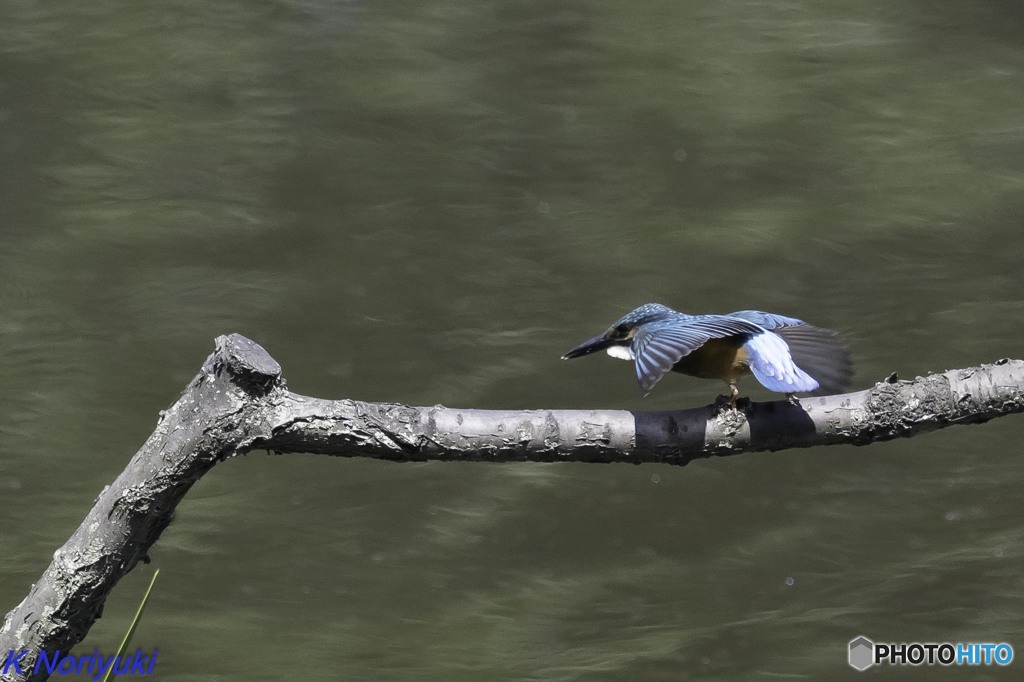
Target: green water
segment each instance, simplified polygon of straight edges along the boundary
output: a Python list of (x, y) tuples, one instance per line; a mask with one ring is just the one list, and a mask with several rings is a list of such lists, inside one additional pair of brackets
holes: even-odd
[[(666, 409), (706, 404), (722, 387), (674, 375), (641, 400), (627, 364), (599, 357), (563, 364), (558, 356), (640, 303), (656, 300), (693, 313), (763, 308), (845, 331), (855, 352), (857, 389), (896, 371), (905, 376), (1021, 356), (1024, 171), (1024, 15), (1017, 2), (513, 2), (492, 3), (327, 1), (43, 4), (10, 0), (0, 7), (0, 614), (14, 606), (210, 353), (215, 335), (238, 331), (258, 341), (280, 362), (292, 389), (309, 395), (488, 408), (528, 407)], [(151, 556), (162, 572), (135, 643), (159, 649), (160, 680), (641, 680), (852, 679), (845, 645), (860, 633), (879, 641), (1008, 641), (1024, 654), (1021, 420), (1012, 418), (893, 443), (749, 455), (686, 466), (398, 464), (307, 456), (251, 456), (220, 465), (193, 489)], [(145, 567), (123, 580), (81, 651), (113, 651), (150, 576)], [(890, 678), (921, 679), (936, 670), (886, 670)], [(967, 668), (956, 679), (991, 679), (1000, 671)]]

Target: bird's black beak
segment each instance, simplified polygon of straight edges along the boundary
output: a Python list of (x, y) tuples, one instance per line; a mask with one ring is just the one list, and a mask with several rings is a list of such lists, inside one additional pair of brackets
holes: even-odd
[(602, 334), (587, 341), (569, 351), (562, 356), (562, 360), (566, 360), (581, 357), (608, 348), (616, 343), (616, 339), (610, 337), (606, 334)]

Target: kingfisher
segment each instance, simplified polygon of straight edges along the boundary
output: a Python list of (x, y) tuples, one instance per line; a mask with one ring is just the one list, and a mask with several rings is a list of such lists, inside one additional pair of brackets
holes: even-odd
[(636, 378), (645, 395), (670, 371), (708, 379), (720, 379), (728, 384), (730, 392), (726, 402), (735, 411), (741, 377), (752, 374), (763, 387), (794, 400), (796, 394), (827, 395), (842, 392), (850, 383), (852, 367), (848, 348), (835, 331), (814, 326), (795, 318), (754, 310), (746, 310), (720, 315), (691, 315), (679, 312), (659, 303), (648, 303), (637, 308), (614, 323), (608, 330), (565, 353), (561, 359), (572, 359), (603, 350), (615, 358), (634, 361)]

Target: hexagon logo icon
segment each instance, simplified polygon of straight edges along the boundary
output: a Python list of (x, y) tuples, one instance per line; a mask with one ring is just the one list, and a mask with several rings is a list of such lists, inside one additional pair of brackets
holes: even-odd
[(849, 665), (859, 671), (862, 671), (870, 667), (874, 664), (873, 655), (874, 643), (862, 635), (849, 642), (849, 652), (848, 659)]

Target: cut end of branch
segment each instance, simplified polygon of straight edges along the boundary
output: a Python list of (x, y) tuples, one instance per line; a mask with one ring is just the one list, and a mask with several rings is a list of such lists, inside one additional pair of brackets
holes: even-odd
[(227, 370), (241, 384), (256, 394), (265, 394), (277, 383), (281, 375), (281, 367), (262, 346), (242, 335), (234, 333), (217, 337), (215, 351), (207, 362), (206, 370)]

